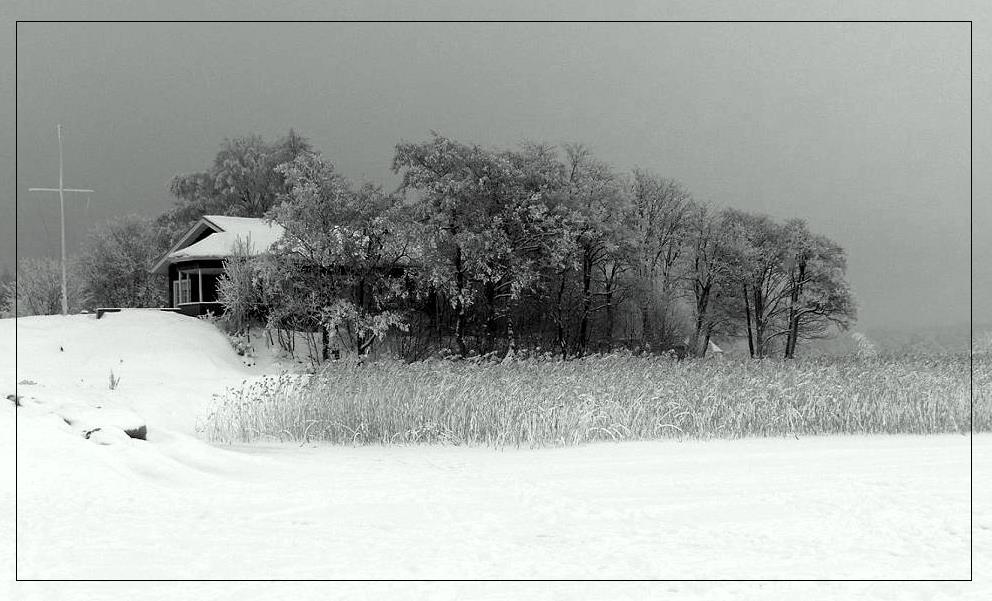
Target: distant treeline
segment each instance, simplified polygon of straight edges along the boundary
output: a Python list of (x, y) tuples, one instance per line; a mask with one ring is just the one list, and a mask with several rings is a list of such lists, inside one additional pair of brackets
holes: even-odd
[[(177, 176), (170, 185), (176, 206), (156, 220), (127, 219), (104, 226), (92, 235), (80, 260), (81, 297), (95, 304), (146, 305), (161, 302), (166, 286), (134, 265), (146, 267), (203, 214), (263, 217), (283, 225), (287, 234), (274, 252), (254, 258), (246, 252), (232, 258), (220, 285), (228, 326), (237, 332), (253, 324), (316, 333), (325, 358), (335, 344), (364, 353), (384, 345), (410, 360), (446, 351), (460, 356), (539, 348), (567, 358), (618, 348), (705, 355), (710, 341), (746, 340), (751, 356), (794, 356), (802, 341), (823, 337), (852, 324), (856, 310), (846, 278), (846, 252), (836, 243), (811, 231), (800, 218), (778, 223), (770, 217), (734, 209), (717, 209), (698, 201), (678, 181), (641, 169), (621, 173), (598, 159), (583, 145), (526, 144), (508, 151), (461, 143), (436, 134), (426, 141), (397, 144), (392, 166), (403, 182), (393, 193), (371, 184), (352, 185), (302, 137), (292, 132), (271, 144), (255, 135), (227, 141), (206, 171)], [(111, 279), (105, 275), (111, 264), (125, 265)]]

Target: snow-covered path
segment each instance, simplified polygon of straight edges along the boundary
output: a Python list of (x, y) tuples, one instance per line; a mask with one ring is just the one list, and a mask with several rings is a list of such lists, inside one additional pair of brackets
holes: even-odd
[[(17, 576), (28, 579), (328, 579), (544, 579), (967, 578), (969, 574), (969, 438), (955, 435), (927, 437), (840, 437), (606, 444), (560, 449), (494, 451), (486, 448), (420, 447), (298, 447), (294, 445), (215, 447), (190, 436), (190, 410), (207, 406), (212, 390), (249, 374), (203, 323), (174, 322), (173, 338), (195, 337), (195, 387), (184, 381), (172, 388), (167, 374), (182, 366), (180, 358), (163, 352), (157, 368), (132, 369), (118, 399), (85, 381), (86, 373), (100, 373), (111, 358), (98, 344), (84, 350), (90, 366), (44, 367), (45, 324), (35, 323), (34, 358), (31, 390), (45, 402), (15, 410), (8, 402), (0, 412), (0, 452), (12, 458), (17, 415)], [(675, 591), (683, 598), (840, 598), (988, 599), (992, 558), (992, 435), (974, 437), (974, 517), (975, 583), (839, 584), (656, 583), (605, 588), (601, 585), (565, 585), (541, 589), (488, 585), (348, 585), (334, 590), (346, 598), (625, 598), (652, 598)], [(328, 590), (320, 585), (98, 584), (8, 583), (9, 599), (324, 599)], [(118, 402), (150, 418), (150, 439), (102, 446), (84, 439), (51, 411), (53, 394), (66, 402)], [(6, 461), (0, 469), (0, 513), (14, 516), (14, 462)], [(13, 578), (14, 546), (0, 548), (5, 578)], [(180, 398), (179, 411), (160, 411), (155, 404), (166, 398)], [(0, 520), (0, 539), (12, 540), (14, 519)], [(74, 329), (84, 335), (91, 324), (82, 322)], [(0, 354), (6, 372), (10, 346)], [(123, 365), (138, 363), (125, 355)]]

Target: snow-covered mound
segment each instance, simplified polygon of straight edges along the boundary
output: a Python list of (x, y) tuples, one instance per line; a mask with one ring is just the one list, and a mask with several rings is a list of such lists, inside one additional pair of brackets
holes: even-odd
[[(243, 365), (223, 334), (207, 322), (157, 310), (127, 310), (97, 319), (92, 315), (35, 317), (0, 320), (0, 380), (4, 397), (19, 395), (20, 408), (6, 399), (0, 412), (0, 452), (11, 459), (17, 446), (18, 540), (30, 541), (35, 534), (37, 543), (62, 547), (48, 527), (72, 533), (71, 540), (95, 536), (93, 531), (80, 532), (67, 525), (97, 506), (109, 512), (99, 519), (108, 525), (108, 515), (118, 515), (120, 500), (133, 500), (147, 505), (161, 496), (164, 485), (186, 487), (244, 467), (244, 456), (213, 447), (193, 437), (197, 420), (226, 388), (251, 377), (254, 371)], [(14, 517), (14, 461), (4, 461), (0, 470), (0, 513)], [(5, 575), (13, 575), (12, 549), (5, 545), (0, 550), (0, 564)], [(13, 540), (13, 519), (0, 521), (0, 540)], [(21, 560), (31, 558), (30, 545), (21, 548)], [(143, 427), (148, 441), (134, 439)], [(18, 598), (0, 589), (0, 598)]]
[(126, 310), (119, 313), (108, 313), (98, 320), (92, 315), (52, 316), (0, 320), (0, 355), (3, 359), (3, 382), (13, 383), (15, 324), (16, 328), (16, 382), (22, 405), (50, 410), (63, 417), (78, 431), (87, 432), (99, 427), (116, 427), (126, 431), (146, 424), (151, 435), (164, 429), (192, 434), (198, 417), (208, 410), (216, 395), (250, 375), (224, 336), (212, 324), (185, 316), (154, 310)]

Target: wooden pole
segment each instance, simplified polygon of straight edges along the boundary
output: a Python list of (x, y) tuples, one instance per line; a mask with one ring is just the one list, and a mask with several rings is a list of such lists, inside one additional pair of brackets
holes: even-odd
[(67, 288), (66, 245), (65, 225), (64, 192), (77, 192), (92, 193), (94, 190), (84, 189), (64, 188), (63, 171), (63, 147), (62, 140), (61, 125), (57, 124), (57, 129), (59, 145), (59, 186), (57, 189), (53, 188), (29, 188), (29, 191), (59, 192), (60, 205), (61, 255), (61, 311), (63, 315), (68, 315)]
[(59, 146), (59, 188), (60, 210), (61, 238), (61, 303), (62, 315), (68, 315), (67, 290), (66, 261), (65, 213), (64, 208), (63, 162), (63, 148), (62, 139), (61, 126), (59, 123), (57, 127)]

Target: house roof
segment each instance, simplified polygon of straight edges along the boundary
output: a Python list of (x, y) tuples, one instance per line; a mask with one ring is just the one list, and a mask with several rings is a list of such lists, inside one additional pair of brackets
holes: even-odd
[[(258, 254), (266, 251), (282, 237), (284, 230), (279, 224), (259, 218), (236, 217), (217, 215), (205, 215), (186, 233), (152, 269), (152, 273), (166, 273), (170, 264), (183, 261), (213, 259), (223, 259), (233, 255), (236, 251), (239, 241), (247, 243), (250, 254)], [(206, 237), (202, 237), (207, 230), (211, 232)]]

